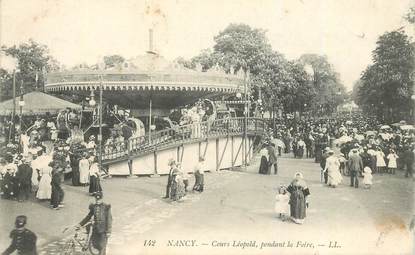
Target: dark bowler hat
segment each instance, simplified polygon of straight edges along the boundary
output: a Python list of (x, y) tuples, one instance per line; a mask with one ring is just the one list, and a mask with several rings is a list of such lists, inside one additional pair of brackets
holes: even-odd
[(18, 228), (24, 227), (26, 225), (27, 221), (27, 216), (23, 215), (19, 215), (18, 217), (17, 215), (15, 222), (15, 226)]
[(95, 198), (98, 199), (102, 199), (103, 197), (103, 193), (101, 192), (96, 192), (94, 195)]

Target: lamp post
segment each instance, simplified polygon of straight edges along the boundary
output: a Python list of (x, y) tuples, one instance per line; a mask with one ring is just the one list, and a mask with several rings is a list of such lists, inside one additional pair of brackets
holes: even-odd
[(415, 95), (414, 93), (411, 97), (412, 102), (413, 100), (412, 115), (412, 121), (414, 121), (415, 117)]
[(23, 80), (21, 81), (20, 90), (20, 98), (18, 103), (19, 105), (19, 130), (20, 136), (23, 130), (22, 127), (22, 113), (23, 107), (25, 104), (23, 96)]
[(98, 140), (99, 162), (99, 167), (101, 171), (102, 169), (102, 121), (103, 117), (102, 110), (102, 99), (103, 95), (102, 80), (102, 76), (100, 76), (99, 91), (99, 131)]
[(382, 100), (380, 103), (381, 107), (380, 108), (381, 113), (382, 123), (384, 120), (384, 114), (383, 107), (384, 103)]
[[(90, 106), (93, 107), (97, 110), (97, 114), (99, 119), (99, 126), (98, 143), (98, 159), (99, 167), (101, 170), (102, 164), (102, 119), (101, 115), (102, 101), (102, 96), (101, 81), (99, 86), (100, 96), (100, 100), (98, 106), (96, 105), (96, 103), (94, 89), (91, 90), (90, 98), (89, 103)], [(97, 108), (94, 107), (96, 107), (97, 106)]]
[(16, 105), (16, 84), (16, 71), (14, 68), (13, 73), (12, 91), (13, 97), (13, 107), (11, 119), (9, 130), (9, 140), (8, 138), (9, 144), (13, 135), (13, 140), (15, 140), (15, 123)]
[(247, 69), (244, 73), (244, 114), (245, 112), (244, 117), (244, 151), (243, 149), (244, 155), (244, 162), (245, 168), (247, 165), (247, 152), (246, 150), (250, 148), (247, 148), (247, 137), (248, 119), (249, 110), (248, 107), (248, 97), (247, 78)]

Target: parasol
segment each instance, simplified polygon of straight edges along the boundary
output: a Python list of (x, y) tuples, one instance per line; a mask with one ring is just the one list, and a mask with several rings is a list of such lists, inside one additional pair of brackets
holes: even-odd
[(399, 129), (404, 130), (415, 130), (415, 127), (412, 125), (403, 125), (399, 127), (401, 128)]
[(343, 136), (341, 137), (337, 139), (336, 138), (335, 144), (339, 144), (339, 145), (349, 142), (353, 140), (351, 137), (347, 136)]
[(364, 136), (360, 134), (357, 134), (355, 137), (355, 139), (359, 141), (359, 142), (363, 140), (364, 140)]
[(382, 130), (383, 129), (388, 129), (392, 128), (388, 125), (383, 125), (379, 128)]

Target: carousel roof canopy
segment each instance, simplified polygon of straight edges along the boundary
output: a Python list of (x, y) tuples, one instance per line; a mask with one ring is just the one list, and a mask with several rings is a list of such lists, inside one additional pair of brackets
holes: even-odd
[(204, 72), (201, 66), (198, 66), (194, 69), (189, 69), (185, 67), (177, 61), (169, 61), (157, 54), (151, 52), (128, 60), (124, 63), (116, 67), (104, 69), (102, 65), (92, 68), (84, 68), (68, 71), (63, 70), (59, 72), (49, 73), (47, 79), (45, 86), (46, 91), (51, 91), (55, 93), (74, 93), (88, 97), (92, 90), (103, 89), (103, 97), (112, 103), (122, 106), (129, 109), (144, 109), (149, 107), (149, 99), (152, 99), (152, 104), (153, 108), (157, 108), (170, 109), (182, 105), (190, 104), (200, 98), (212, 98), (219, 96), (233, 94), (244, 86), (244, 76), (243, 71), (226, 73), (221, 67), (216, 66)]
[[(25, 94), (23, 97), (24, 104), (22, 108), (22, 115), (33, 115), (44, 114), (47, 112), (52, 113), (56, 113), (63, 109), (69, 108), (74, 109), (81, 109), (81, 106), (47, 94), (40, 92), (36, 91)], [(2, 116), (11, 114), (13, 110), (13, 99), (11, 99), (0, 103), (0, 114)], [(20, 113), (19, 112), (19, 104), (20, 98), (16, 96), (15, 104), (16, 102), (16, 114)]]

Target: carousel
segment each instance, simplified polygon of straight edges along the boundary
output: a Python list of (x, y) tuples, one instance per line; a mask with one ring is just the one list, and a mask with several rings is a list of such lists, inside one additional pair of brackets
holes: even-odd
[(181, 106), (193, 104), (200, 99), (209, 98), (216, 98), (235, 93), (242, 88), (244, 83), (243, 74), (239, 73), (235, 75), (227, 74), (218, 66), (202, 73), (200, 66), (196, 70), (188, 69), (176, 62), (170, 62), (156, 53), (150, 51), (145, 55), (131, 59), (116, 67), (105, 69), (99, 64), (97, 70), (83, 69), (72, 71), (65, 71), (48, 74), (45, 89), (51, 93), (67, 94), (71, 95), (76, 94), (87, 98), (93, 93), (97, 93), (102, 90), (103, 99), (111, 105), (116, 105), (131, 110), (131, 115), (135, 117), (148, 117), (150, 113), (154, 116), (169, 116), (170, 110)]
[[(109, 113), (121, 127), (128, 126), (133, 128), (132, 135), (142, 135), (145, 130), (158, 130), (180, 124), (180, 119), (186, 114), (182, 108), (192, 109), (196, 107), (199, 112), (201, 107), (206, 114), (204, 118), (217, 118), (214, 101), (235, 94), (243, 89), (244, 83), (244, 76), (242, 72), (234, 74), (226, 74), (218, 65), (203, 73), (200, 65), (195, 70), (186, 68), (177, 62), (170, 62), (152, 50), (144, 55), (136, 57), (114, 67), (105, 69), (102, 63), (97, 65), (94, 69), (81, 68), (77, 70), (48, 73), (45, 88), (49, 93), (62, 94), (95, 102), (102, 96), (103, 106), (103, 113)], [(65, 120), (68, 113), (62, 113), (62, 121), (67, 122), (60, 126), (69, 131), (72, 125)], [(97, 120), (88, 125), (84, 122), (82, 129), (86, 132), (98, 124)], [(88, 119), (95, 119), (96, 113), (91, 109)], [(110, 125), (106, 119), (102, 125), (114, 126), (114, 122)], [(120, 108), (125, 110), (120, 118), (118, 113)]]

